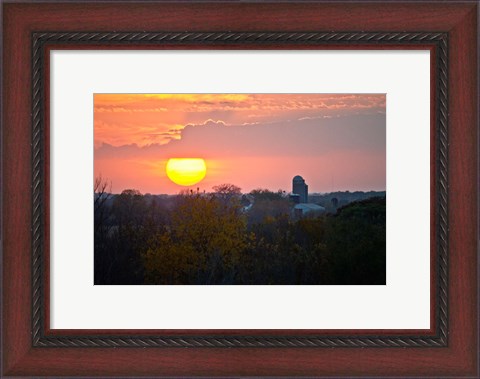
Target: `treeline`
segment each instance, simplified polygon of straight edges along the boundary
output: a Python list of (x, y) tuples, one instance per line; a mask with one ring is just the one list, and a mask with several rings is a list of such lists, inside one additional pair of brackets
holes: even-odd
[(315, 203), (324, 207), (329, 212), (334, 213), (337, 209), (355, 201), (359, 201), (364, 200), (375, 197), (379, 197), (383, 198), (387, 195), (385, 191), (370, 191), (366, 192), (360, 191), (356, 191), (352, 192), (348, 191), (337, 191), (323, 194), (315, 193), (309, 194), (309, 202)]
[(351, 203), (338, 209), (336, 213), (299, 218), (293, 217), (291, 204), (286, 193), (257, 190), (243, 196), (238, 187), (231, 185), (216, 186), (213, 193), (184, 192), (164, 202), (155, 197), (142, 195), (137, 190), (127, 190), (113, 197), (106, 191), (106, 185), (100, 181), (95, 186), (95, 284), (360, 284), (386, 284), (386, 217), (385, 198), (377, 197)]

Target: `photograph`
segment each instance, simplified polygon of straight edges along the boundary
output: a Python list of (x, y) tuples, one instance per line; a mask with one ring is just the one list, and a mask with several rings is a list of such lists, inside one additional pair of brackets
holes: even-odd
[(176, 1), (15, 1), (0, 2), (3, 24), (0, 188), (2, 268), (0, 377), (84, 378), (216, 378), (314, 377), (319, 378), (480, 378), (479, 343), (479, 155), (478, 0), (385, 1)]
[(168, 94), (119, 94), (97, 93), (93, 95), (94, 119), (94, 285), (386, 285), (386, 94), (294, 94), (244, 93)]

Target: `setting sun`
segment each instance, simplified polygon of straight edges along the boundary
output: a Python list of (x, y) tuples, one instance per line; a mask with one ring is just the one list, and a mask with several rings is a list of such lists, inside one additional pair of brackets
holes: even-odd
[(206, 174), (206, 165), (204, 159), (198, 158), (172, 158), (168, 160), (166, 167), (166, 172), (169, 179), (173, 182), (179, 185), (184, 186), (190, 186), (198, 183), (203, 180)]

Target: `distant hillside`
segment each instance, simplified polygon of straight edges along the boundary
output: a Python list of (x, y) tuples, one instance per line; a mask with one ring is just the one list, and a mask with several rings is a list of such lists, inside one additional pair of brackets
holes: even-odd
[(367, 191), (369, 192), (357, 191), (353, 192), (347, 191), (338, 191), (334, 192), (322, 194), (318, 194), (314, 193), (309, 195), (309, 202), (311, 202), (322, 206), (326, 208), (327, 212), (334, 213), (340, 208), (352, 202), (357, 201), (363, 200), (375, 197), (386, 198), (386, 191)]

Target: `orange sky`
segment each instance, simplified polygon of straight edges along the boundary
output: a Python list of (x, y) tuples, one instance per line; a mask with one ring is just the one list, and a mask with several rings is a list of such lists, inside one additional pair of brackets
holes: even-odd
[(95, 94), (94, 101), (95, 176), (100, 176), (112, 182), (112, 192), (118, 193), (125, 189), (137, 189), (144, 193), (177, 193), (184, 188), (171, 182), (166, 175), (165, 166), (168, 158), (204, 158), (207, 164), (207, 175), (202, 182), (194, 186), (210, 192), (213, 185), (224, 183), (235, 183), (245, 192), (258, 188), (291, 190), (291, 181), (294, 175), (303, 175), (311, 192), (329, 192), (333, 190), (384, 190), (386, 161), (385, 95), (280, 94)]

